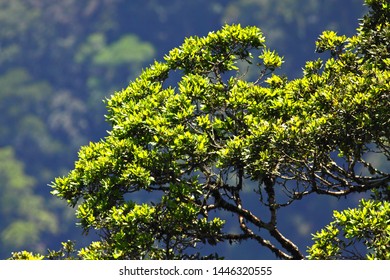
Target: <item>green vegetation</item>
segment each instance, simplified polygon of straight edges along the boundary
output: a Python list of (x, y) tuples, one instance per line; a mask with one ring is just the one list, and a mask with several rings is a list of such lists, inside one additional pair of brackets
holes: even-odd
[[(380, 259), (390, 260), (390, 245), (389, 241), (390, 233), (390, 205), (388, 201), (370, 201), (362, 200), (358, 208), (345, 210), (341, 212), (334, 211), (334, 220), (324, 229), (314, 235), (315, 244), (309, 250), (311, 259)], [(357, 250), (359, 243), (364, 246), (365, 250)]]
[[(81, 148), (74, 169), (65, 177), (57, 178), (53, 183), (53, 194), (67, 201), (70, 206), (77, 207), (76, 214), (84, 231), (96, 230), (102, 238), (77, 252), (77, 257), (83, 259), (148, 259), (219, 258), (218, 253), (205, 255), (197, 248), (225, 242), (231, 243), (254, 239), (260, 248), (265, 247), (281, 259), (305, 259), (304, 253), (279, 226), (280, 212), (298, 201), (312, 199), (317, 195), (341, 197), (376, 189), (376, 198), (389, 187), (390, 173), (367, 158), (374, 153), (389, 158), (390, 52), (388, 48), (390, 8), (386, 1), (367, 1), (372, 10), (362, 21), (356, 35), (349, 38), (332, 31), (323, 31), (316, 43), (317, 52), (329, 52), (330, 58), (306, 62), (302, 77), (291, 81), (273, 72), (283, 64), (283, 58), (266, 47), (260, 28), (229, 25), (204, 37), (188, 37), (181, 46), (170, 51), (164, 58), (164, 62), (155, 62), (126, 88), (113, 94), (107, 101), (108, 113), (106, 117), (112, 128), (104, 139)], [(387, 202), (361, 200), (360, 208), (334, 213), (335, 221), (314, 236), (315, 244), (309, 250), (310, 258), (388, 258), (389, 225), (389, 207)], [(355, 239), (364, 243), (369, 251), (367, 255), (351, 254), (348, 247), (354, 244)], [(130, 194), (144, 191), (150, 193), (144, 202), (135, 202)], [(235, 223), (233, 227), (226, 227), (225, 213), (230, 213)], [(245, 75), (251, 66), (258, 75), (252, 81)], [(13, 258), (41, 257), (23, 253), (14, 254)], [(63, 243), (65, 251), (74, 251), (73, 244)], [(248, 203), (248, 195), (257, 197), (257, 203)], [(344, 231), (343, 235), (350, 243), (339, 238), (340, 228)]]
[[(155, 1), (91, 0), (83, 2), (73, 0), (56, 3), (48, 0), (0, 0), (0, 107), (3, 113), (0, 123), (0, 212), (1, 256), (9, 257), (11, 251), (30, 250), (12, 254), (12, 259), (140, 259), (254, 258), (271, 256), (286, 259), (338, 259), (357, 258), (388, 259), (389, 141), (389, 8), (386, 0), (366, 1), (369, 11), (357, 27), (356, 15), (361, 16), (362, 3), (356, 0), (338, 1), (268, 0), (213, 1), (203, 0), (187, 3), (177, 0), (161, 5)], [(76, 209), (78, 224), (87, 236), (82, 238), (73, 227), (72, 209), (49, 196), (48, 182), (55, 178), (52, 193)], [(245, 248), (246, 244), (258, 250), (229, 253), (228, 248)], [(308, 248), (310, 235), (322, 227), (314, 236), (314, 245)], [(183, 37), (188, 37), (180, 47), (171, 49)], [(367, 194), (358, 206), (356, 194)], [(323, 196), (339, 199), (338, 205)], [(334, 220), (330, 221), (330, 211), (335, 208)], [(77, 162), (72, 166), (80, 146)]]

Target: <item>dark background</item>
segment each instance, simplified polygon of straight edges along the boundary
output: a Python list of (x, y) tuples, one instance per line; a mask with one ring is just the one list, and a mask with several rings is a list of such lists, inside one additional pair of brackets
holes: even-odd
[[(256, 25), (262, 29), (266, 37), (268, 46), (284, 56), (285, 64), (280, 72), (292, 79), (301, 75), (305, 61), (320, 57), (314, 52), (316, 39), (323, 30), (331, 29), (349, 36), (354, 34), (358, 25), (358, 19), (366, 12), (362, 0), (196, 0), (190, 1), (172, 0), (0, 0), (0, 258), (8, 258), (12, 251), (31, 250), (44, 253), (46, 248), (59, 249), (61, 241), (77, 240), (77, 246), (87, 245), (95, 236), (82, 237), (80, 229), (75, 225), (74, 210), (50, 194), (50, 182), (56, 177), (64, 175), (72, 168), (80, 146), (103, 138), (109, 128), (104, 120), (105, 106), (102, 100), (124, 87), (154, 60), (161, 60), (169, 50), (180, 45), (184, 38), (193, 35), (204, 36), (210, 31), (217, 30), (225, 23), (239, 23), (243, 25)], [(291, 239), (304, 248), (311, 244), (311, 234), (331, 221), (332, 210), (356, 206), (359, 196), (340, 200), (320, 198), (298, 202), (281, 216), (280, 227), (288, 232)], [(274, 258), (266, 250), (253, 243), (248, 242), (238, 245), (212, 248), (229, 259), (245, 259)]]

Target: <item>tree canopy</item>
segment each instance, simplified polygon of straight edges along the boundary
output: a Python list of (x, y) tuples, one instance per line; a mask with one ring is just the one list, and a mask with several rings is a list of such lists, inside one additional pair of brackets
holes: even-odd
[[(155, 59), (161, 60), (170, 49), (181, 44), (183, 38), (192, 35), (204, 36), (211, 30), (218, 30), (224, 23), (260, 26), (267, 40), (267, 46), (283, 55), (286, 62), (280, 71), (292, 78), (299, 76), (305, 61), (316, 56), (313, 50), (314, 40), (323, 29), (331, 29), (347, 35), (353, 34), (358, 24), (355, 19), (363, 15), (365, 9), (361, 0), (328, 1), (314, 0), (281, 0), (276, 2), (271, 0), (202, 0), (192, 1), (172, 0), (163, 2), (152, 0), (87, 0), (83, 1), (71, 0), (58, 1), (42, 0), (0, 0), (0, 106), (2, 114), (0, 122), (0, 149), (11, 150), (2, 154), (3, 163), (17, 162), (23, 166), (23, 175), (31, 179), (23, 181), (25, 192), (40, 201), (51, 217), (51, 225), (57, 225), (57, 231), (36, 222), (29, 223), (29, 230), (35, 238), (29, 238), (26, 230), (14, 230), (7, 241), (0, 246), (0, 258), (7, 258), (10, 252), (27, 248), (44, 254), (46, 248), (55, 248), (64, 240), (78, 240), (78, 246), (84, 246), (96, 239), (94, 233), (82, 238), (80, 227), (75, 226), (74, 210), (51, 194), (48, 184), (56, 177), (67, 174), (73, 167), (80, 146), (104, 137), (109, 126), (104, 120), (105, 106), (101, 100), (124, 87)], [(293, 217), (278, 222), (292, 230), (289, 234), (296, 237), (295, 242), (302, 248), (309, 244), (310, 238), (307, 233), (315, 231), (329, 221), (332, 199), (323, 199), (321, 208), (328, 213), (318, 217), (304, 218), (307, 212), (313, 213), (314, 203), (296, 204), (290, 209)], [(245, 251), (255, 242), (247, 242), (240, 246), (219, 246), (218, 252), (227, 257), (244, 258), (263, 258), (267, 256), (266, 251)], [(29, 212), (16, 210), (10, 214), (7, 207), (0, 207), (0, 231), (4, 231), (13, 223), (22, 219), (27, 221), (32, 217)], [(7, 176), (0, 177), (1, 193), (14, 192), (15, 186)], [(337, 210), (357, 205), (353, 198), (339, 201)], [(245, 79), (257, 79), (256, 67), (250, 67)], [(15, 195), (15, 205), (24, 203), (24, 195)], [(139, 200), (146, 192), (134, 193), (132, 199)]]
[[(372, 10), (361, 22), (356, 35), (349, 38), (330, 31), (323, 32), (316, 43), (317, 52), (329, 52), (329, 59), (308, 61), (304, 68), (302, 78), (290, 80), (273, 72), (283, 64), (283, 58), (266, 47), (264, 37), (260, 28), (226, 25), (218, 32), (211, 32), (205, 37), (188, 37), (181, 46), (170, 51), (161, 62), (155, 62), (127, 87), (107, 99), (108, 113), (106, 117), (112, 128), (104, 139), (81, 148), (75, 167), (67, 176), (58, 178), (53, 182), (54, 194), (66, 200), (73, 207), (77, 207), (76, 215), (85, 231), (97, 230), (102, 239), (79, 251), (79, 257), (87, 259), (170, 259), (217, 257), (217, 253), (205, 257), (197, 249), (200, 244), (213, 246), (221, 242), (242, 242), (252, 238), (282, 259), (303, 259), (304, 251), (279, 229), (278, 219), (282, 210), (298, 200), (309, 199), (316, 195), (343, 197), (356, 192), (385, 189), (389, 186), (390, 174), (369, 159), (371, 154), (379, 154), (389, 160), (389, 74), (389, 24), (390, 8), (387, 1), (366, 1)], [(233, 229), (225, 227), (223, 215), (227, 211), (237, 223)], [(131, 195), (144, 191), (150, 193), (145, 202), (135, 202)], [(247, 68), (255, 67), (258, 76), (253, 80), (246, 79)], [(257, 195), (258, 204), (254, 205), (246, 202)], [(335, 214), (337, 219), (343, 221), (351, 217)]]
[[(362, 20), (355, 36), (349, 37), (325, 30), (316, 41), (316, 52), (328, 54), (328, 58), (308, 61), (300, 78), (290, 80), (275, 71), (283, 65), (283, 58), (266, 46), (263, 32), (258, 27), (230, 24), (204, 37), (188, 37), (181, 46), (170, 51), (161, 62), (156, 62), (146, 69), (129, 85), (106, 100), (108, 111), (106, 118), (112, 128), (106, 137), (81, 148), (73, 170), (66, 176), (56, 178), (52, 184), (53, 194), (67, 201), (70, 206), (77, 208), (76, 215), (85, 232), (96, 231), (101, 239), (78, 251), (78, 257), (84, 259), (168, 259), (219, 258), (218, 252), (204, 254), (200, 248), (225, 242), (232, 243), (253, 240), (281, 259), (304, 259), (306, 248), (299, 248), (288, 233), (282, 231), (279, 222), (291, 205), (301, 200), (310, 200), (320, 195), (343, 197), (356, 193), (375, 191), (377, 199), (389, 189), (390, 176), (388, 166), (376, 164), (377, 154), (387, 163), (390, 159), (389, 124), (390, 7), (386, 0), (367, 0), (370, 11)], [(372, 238), (370, 234), (360, 236), (361, 229), (353, 222), (346, 225), (345, 221), (359, 221), (360, 214), (335, 212), (335, 221), (323, 231), (314, 236), (316, 243), (309, 251), (313, 258), (340, 258), (347, 242), (335, 245), (334, 238), (340, 231), (338, 227), (345, 227), (345, 237)], [(389, 239), (388, 218), (388, 204), (362, 201), (359, 213), (375, 212), (384, 237), (367, 243), (368, 249), (377, 248), (369, 258), (387, 258), (383, 248)], [(42, 258), (25, 253), (15, 254), (14, 258)], [(137, 201), (136, 193), (146, 193), (144, 201)], [(69, 243), (63, 243), (65, 253), (74, 249)], [(108, 50), (120, 48), (123, 41), (117, 41)], [(96, 63), (106, 56), (103, 51), (95, 56)], [(51, 257), (61, 256), (62, 252), (52, 252)]]

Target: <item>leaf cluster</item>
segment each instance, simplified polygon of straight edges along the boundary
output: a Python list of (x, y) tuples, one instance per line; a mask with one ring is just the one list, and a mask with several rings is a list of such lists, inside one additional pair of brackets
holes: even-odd
[(387, 201), (378, 201), (362, 200), (357, 209), (348, 209), (340, 212), (336, 210), (333, 215), (334, 220), (327, 226), (319, 232), (313, 235), (314, 245), (309, 248), (310, 259), (375, 259), (390, 260), (390, 254), (389, 240), (390, 236), (390, 203)]

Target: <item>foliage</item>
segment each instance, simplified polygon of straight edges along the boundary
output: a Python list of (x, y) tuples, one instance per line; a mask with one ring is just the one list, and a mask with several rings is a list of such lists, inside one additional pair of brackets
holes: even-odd
[(333, 216), (335, 220), (319, 232), (314, 235), (315, 244), (308, 250), (310, 259), (383, 259), (390, 260), (390, 203), (387, 201), (362, 200), (358, 208), (345, 210), (341, 212), (335, 211)]
[[(203, 257), (198, 250), (200, 245), (215, 245), (221, 242), (239, 242), (250, 239), (269, 249), (280, 259), (304, 259), (303, 253), (278, 227), (280, 210), (299, 200), (308, 198), (315, 194), (343, 197), (353, 193), (385, 188), (390, 180), (390, 174), (366, 159), (372, 154), (382, 154), (389, 160), (389, 51), (385, 40), (389, 27), (389, 12), (383, 1), (371, 1), (372, 12), (363, 20), (356, 36), (349, 38), (325, 30), (316, 44), (319, 51), (330, 51), (331, 57), (327, 60), (307, 61), (302, 78), (290, 81), (273, 73), (282, 64), (283, 58), (266, 48), (262, 32), (259, 28), (227, 25), (217, 32), (211, 32), (205, 37), (188, 37), (181, 46), (170, 51), (163, 62), (155, 62), (125, 89), (116, 93), (107, 100), (108, 113), (106, 117), (112, 127), (109, 135), (100, 141), (81, 148), (75, 167), (66, 177), (57, 178), (53, 184), (53, 193), (77, 209), (76, 214), (84, 231), (97, 230), (102, 239), (81, 250), (78, 255), (86, 259), (175, 259)], [(252, 81), (247, 80), (242, 62), (257, 69), (258, 76)], [(237, 221), (236, 228), (228, 229), (222, 216), (228, 211)], [(135, 203), (133, 192), (149, 192), (148, 201)], [(247, 192), (258, 196), (258, 204), (254, 205), (247, 202)], [(365, 44), (369, 40), (375, 42), (380, 50), (373, 55), (372, 44)]]
[(49, 250), (47, 255), (35, 254), (25, 251), (12, 253), (12, 256), (8, 259), (11, 260), (41, 260), (45, 259), (52, 260), (77, 260), (81, 259), (77, 257), (76, 252), (75, 246), (74, 242), (68, 240), (67, 242), (61, 242), (62, 247), (59, 251)]
[[(70, 0), (62, 1), (40, 0), (0, 0), (0, 106), (2, 113), (0, 124), (0, 147), (13, 150), (13, 155), (4, 159), (4, 164), (14, 162), (23, 163), (23, 174), (18, 177), (25, 185), (25, 190), (39, 205), (31, 204), (37, 209), (43, 209), (51, 214), (51, 226), (36, 230), (37, 223), (28, 226), (13, 227), (11, 244), (1, 244), (0, 258), (8, 257), (10, 251), (20, 248), (42, 252), (42, 248), (56, 248), (61, 240), (74, 239), (82, 247), (94, 240), (95, 234), (80, 239), (80, 229), (74, 226), (73, 209), (67, 207), (62, 201), (50, 196), (47, 184), (53, 177), (66, 174), (73, 164), (80, 146), (103, 137), (108, 126), (104, 121), (105, 108), (101, 100), (115, 90), (126, 87), (129, 79), (134, 79), (151, 60), (152, 56), (160, 60), (168, 50), (180, 43), (181, 38), (190, 34), (203, 35), (225, 23), (238, 23), (261, 26), (271, 50), (275, 49), (284, 56), (283, 72), (291, 78), (299, 76), (301, 68), (305, 61), (315, 56), (312, 42), (324, 28), (333, 30), (340, 34), (352, 35), (358, 22), (353, 19), (362, 16), (361, 0), (336, 1), (268, 0), (208, 0), (188, 1), (174, 0), (161, 2), (153, 0), (88, 0), (84, 1)], [(306, 248), (310, 235), (294, 233), (294, 221), (300, 211), (311, 215), (298, 217), (310, 228), (316, 228), (326, 216), (310, 210), (319, 208), (315, 201), (310, 200), (287, 209), (291, 215), (283, 215), (283, 210), (279, 212), (279, 224), (286, 234), (294, 237), (294, 243)], [(24, 195), (14, 195), (15, 212), (4, 212), (7, 207), (0, 205), (0, 231), (4, 230), (15, 221), (27, 221), (31, 219), (31, 212), (15, 210), (25, 203)], [(265, 257), (262, 250), (241, 250), (247, 246), (252, 246), (252, 242), (240, 247), (219, 246), (217, 250), (227, 257), (242, 258)], [(259, 68), (238, 59), (236, 66), (241, 69), (242, 79), (256, 81), (259, 75)], [(140, 203), (158, 199), (159, 195), (142, 191), (125, 196)], [(177, 80), (181, 75), (180, 71), (171, 71), (164, 85), (177, 86)], [(367, 41), (366, 46), (374, 46), (370, 51), (380, 50), (386, 37), (382, 35), (382, 39)], [(274, 76), (268, 80), (270, 88), (287, 81), (284, 77)], [(257, 197), (253, 195), (251, 200), (245, 203), (257, 214)], [(9, 192), (12, 184), (5, 180), (0, 187), (0, 193)], [(255, 183), (248, 182), (248, 186), (242, 194), (250, 197)], [(370, 159), (377, 169), (382, 170), (377, 158)], [(331, 205), (322, 205), (325, 211), (330, 211)], [(112, 59), (102, 59), (102, 54), (110, 55)], [(354, 200), (339, 200), (344, 205)], [(228, 219), (224, 227), (228, 228), (232, 222)], [(221, 220), (230, 216), (225, 211)], [(152, 199), (141, 199), (152, 194)], [(325, 57), (330, 54), (326, 52), (319, 57)], [(14, 247), (16, 240), (22, 242)], [(38, 237), (30, 240), (29, 235)], [(386, 158), (382, 157), (382, 162), (386, 163)]]
[(20, 251), (22, 252), (17, 252), (13, 253), (11, 258), (8, 259), (11, 260), (41, 260), (45, 257), (39, 254), (34, 254), (30, 252), (24, 251)]
[[(308, 250), (310, 259), (390, 259), (389, 250), (390, 233), (389, 220), (389, 191), (390, 185), (387, 179), (379, 188), (373, 189), (373, 200), (362, 200), (357, 209), (350, 209), (340, 212), (334, 211), (334, 221), (313, 236), (315, 242)], [(388, 47), (390, 27), (389, 19), (390, 15), (390, 7), (387, 1), (365, 1), (372, 9), (369, 15), (365, 16), (359, 29), (359, 37), (351, 38), (350, 44), (356, 46), (361, 54), (360, 59), (366, 65), (364, 70), (374, 71), (376, 77), (370, 76), (367, 85), (374, 79), (379, 82), (376, 87), (376, 92), (386, 88), (384, 96), (389, 103), (388, 80), (388, 75), (390, 52)], [(336, 56), (338, 52), (328, 39), (322, 36), (323, 42), (318, 43), (317, 47), (332, 50), (332, 55)], [(388, 153), (389, 139), (388, 130), (381, 136), (382, 140), (381, 147), (387, 152), (383, 154), (388, 162), (390, 158)], [(379, 170), (363, 161), (363, 166), (367, 168), (366, 173), (372, 175), (376, 174)], [(383, 172), (378, 172), (382, 176), (390, 177)], [(364, 122), (371, 120), (366, 116)], [(379, 77), (376, 73), (383, 73)], [(377, 116), (383, 113), (378, 112)], [(334, 33), (333, 41), (336, 36)], [(363, 93), (367, 96), (367, 92)]]

